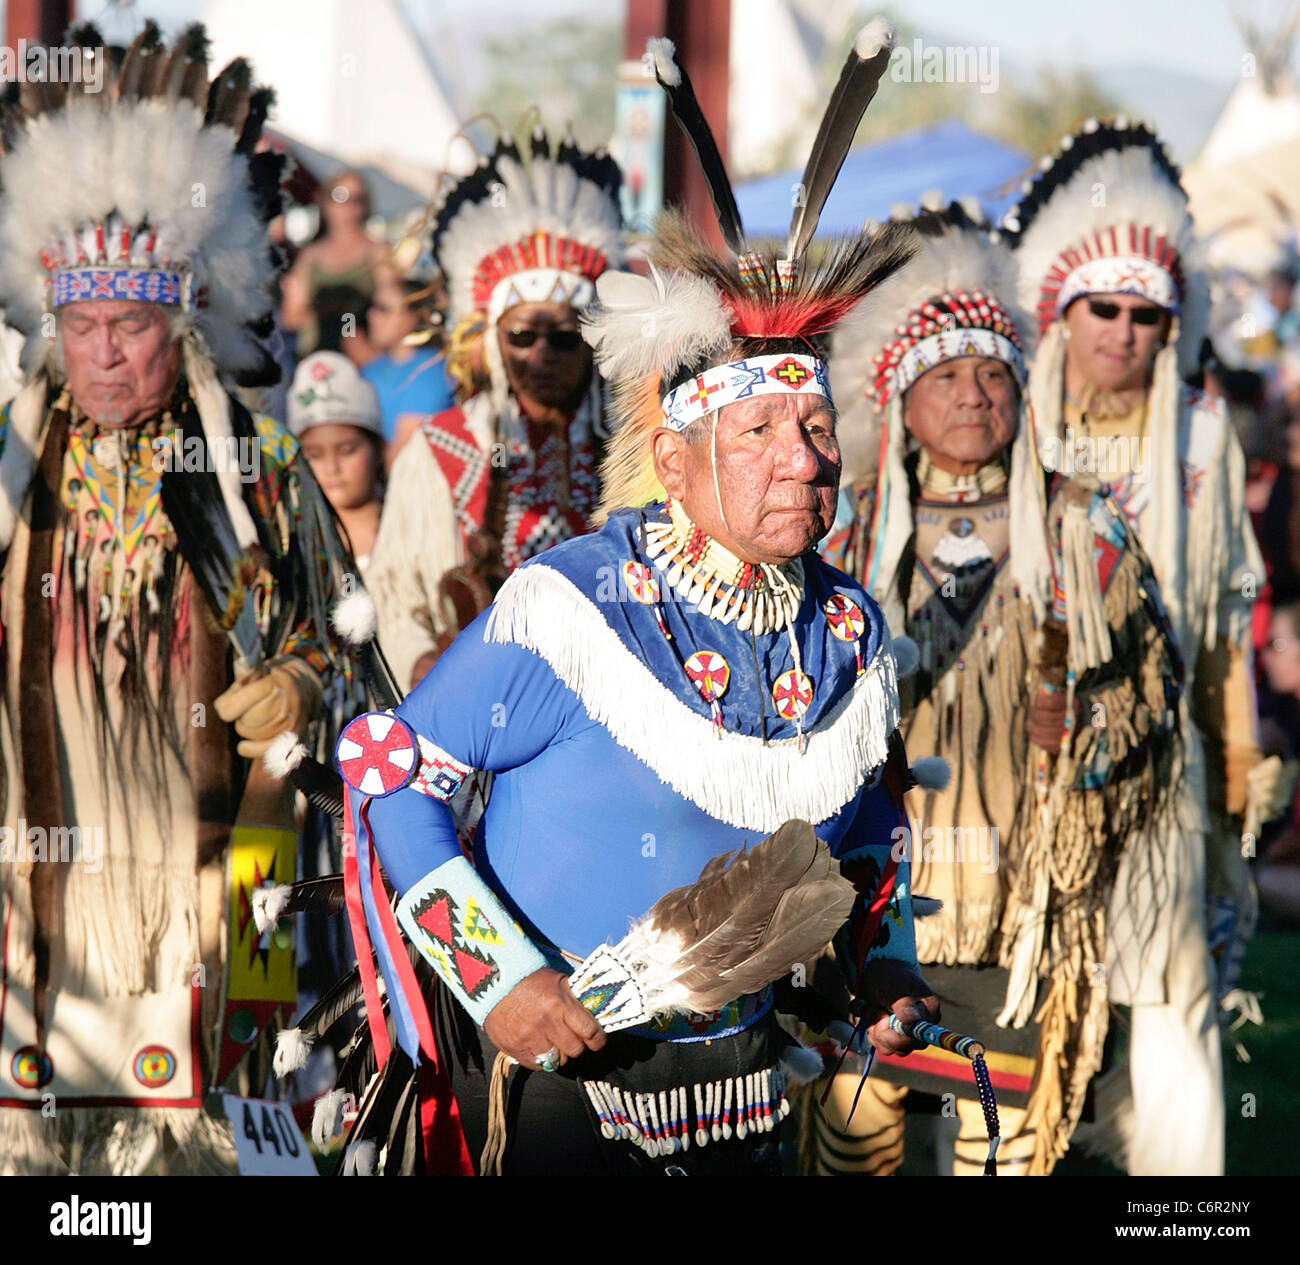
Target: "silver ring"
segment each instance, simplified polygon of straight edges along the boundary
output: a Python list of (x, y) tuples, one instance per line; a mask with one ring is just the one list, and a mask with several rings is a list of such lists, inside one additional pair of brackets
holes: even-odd
[(550, 1072), (555, 1071), (558, 1063), (559, 1053), (556, 1047), (552, 1046), (545, 1053), (534, 1056), (534, 1063), (544, 1071)]

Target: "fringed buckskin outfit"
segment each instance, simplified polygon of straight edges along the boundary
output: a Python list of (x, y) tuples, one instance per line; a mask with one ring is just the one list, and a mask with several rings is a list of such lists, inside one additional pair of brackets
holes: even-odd
[[(232, 831), (253, 778), (215, 704), (234, 682), (231, 633), (281, 680), (316, 698), (336, 659), (326, 634), (327, 602), (347, 563), (326, 504), (283, 426), (242, 406), (232, 384), (262, 382), (274, 366), (258, 340), (273, 269), (263, 223), (278, 208), (279, 157), (253, 153), (271, 97), (238, 61), (209, 84), (203, 28), (193, 27), (169, 50), (151, 23), (122, 58), (87, 27), (75, 39), (112, 63), (102, 95), (57, 85), (30, 85), (6, 101), (0, 233), (5, 310), (29, 336), (26, 383), (0, 418), (0, 515), (5, 848), (0, 871), (0, 1164), (10, 1172), (229, 1172), (235, 1159), (229, 1128), (203, 1110), (203, 1096), (252, 1047), (275, 1007), (227, 979), (237, 955), (252, 955), (244, 983), (270, 962), (266, 945), (226, 927), (232, 900), (246, 902), (260, 878), (229, 871)], [(148, 300), (179, 318), (179, 377), (170, 402), (153, 419), (125, 426), (96, 425), (77, 408), (41, 322), (42, 313), (101, 298)], [(281, 952), (279, 994), (292, 1003), (292, 955)], [(242, 853), (272, 878), (266, 853)], [(227, 598), (215, 607), (211, 596), (224, 578)], [(202, 208), (191, 201), (200, 184), (209, 195)], [(293, 869), (293, 845), (275, 864)]]
[[(1130, 1006), (1129, 1068), (1098, 1094), (1100, 1136), (1133, 1174), (1219, 1174), (1223, 1166), (1223, 1098), (1218, 1002), (1232, 989), (1255, 917), (1255, 896), (1241, 850), (1241, 816), (1247, 804), (1247, 773), (1258, 760), (1249, 613), (1265, 572), (1244, 505), (1244, 458), (1223, 406), (1180, 382), (1195, 366), (1207, 312), (1208, 290), (1180, 177), (1155, 135), (1141, 123), (1090, 121), (1052, 156), (1007, 222), (1020, 264), (1022, 302), (1036, 311), (1040, 340), (1030, 374), (1030, 396), (1040, 457), (1052, 469), (1077, 469), (1081, 449), (1148, 554), (1184, 667), (1176, 798), (1160, 829), (1159, 861), (1144, 876), (1122, 868), (1109, 921), (1107, 967), (1112, 1001)], [(1170, 334), (1156, 357), (1142, 407), (1126, 417), (1092, 387), (1080, 401), (1066, 397), (1067, 309), (1073, 301), (1115, 294), (1138, 295), (1170, 313)], [(1099, 186), (1108, 190), (1103, 206), (1091, 194)]]
[[(1091, 1078), (1100, 1066), (1107, 1029), (1107, 992), (1102, 974), (1106, 909), (1121, 859), (1151, 853), (1151, 823), (1170, 776), (1174, 750), (1172, 686), (1180, 667), (1146, 561), (1115, 505), (1085, 481), (1047, 478), (1037, 465), (1025, 415), (1012, 445), (970, 476), (938, 470), (923, 448), (907, 454), (902, 396), (921, 375), (959, 357), (976, 356), (1002, 361), (1023, 390), (1028, 320), (1017, 306), (1014, 258), (955, 205), (914, 220), (924, 243), (917, 257), (879, 292), (880, 316), (846, 323), (837, 335), (831, 371), (851, 405), (843, 425), (864, 427), (884, 457), (882, 472), (850, 486), (843, 523), (824, 548), (825, 556), (864, 582), (918, 649), (919, 671), (903, 684), (903, 730), (910, 757), (943, 756), (953, 768), (948, 786), (908, 793), (914, 888), (944, 907), (917, 922), (918, 959), (945, 1006), (946, 1023), (981, 1038), (1002, 1115), (1001, 1173), (1045, 1175), (1068, 1146)], [(851, 1125), (845, 1119), (857, 1078), (838, 1077), (826, 1118), (811, 1117), (808, 1160), (818, 1171), (893, 1172), (902, 1161), (902, 1103), (907, 1087), (958, 1097), (954, 1174), (983, 1172), (982, 1117), (962, 1061), (935, 1050), (903, 1060), (879, 1057)], [(1034, 693), (1067, 689), (1079, 704), (1058, 756), (1039, 751), (1025, 735)]]

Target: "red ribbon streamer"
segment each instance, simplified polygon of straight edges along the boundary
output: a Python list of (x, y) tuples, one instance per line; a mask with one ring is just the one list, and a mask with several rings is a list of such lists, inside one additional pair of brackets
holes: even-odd
[(343, 848), (345, 903), (362, 986), (367, 1018), (377, 1059), (377, 1067), (382, 1069), (392, 1051), (380, 1001), (372, 950), (366, 924), (361, 892), (361, 878), (357, 860), (351, 787), (344, 785), (345, 802)]

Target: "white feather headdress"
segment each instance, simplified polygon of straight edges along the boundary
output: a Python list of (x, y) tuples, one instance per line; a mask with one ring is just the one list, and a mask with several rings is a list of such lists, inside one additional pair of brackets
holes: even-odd
[(452, 322), (458, 322), (475, 313), (484, 314), (490, 324), (512, 303), (528, 301), (560, 301), (584, 308), (594, 297), (594, 280), (608, 268), (621, 266), (623, 258), (619, 196), (622, 172), (606, 151), (584, 152), (567, 133), (552, 156), (550, 143), (540, 126), (535, 129), (527, 162), (509, 137), (500, 137), (492, 153), (483, 156), (472, 174), (453, 182), (443, 191), (434, 214), (433, 251), (447, 279)]
[(1110, 292), (1141, 294), (1177, 313), (1180, 372), (1193, 371), (1208, 318), (1209, 294), (1202, 267), (1202, 255), (1178, 171), (1157, 136), (1141, 123), (1120, 118), (1111, 122), (1087, 121), (1076, 134), (1063, 138), (1057, 153), (1041, 159), (1037, 177), (1023, 186), (1024, 199), (1003, 219), (1019, 259), (1022, 304), (1035, 315), (1041, 336), (1074, 298), (1110, 285)]
[(1168, 342), (1155, 356), (1147, 401), (1147, 431), (1156, 457), (1151, 500), (1154, 510), (1143, 529), (1145, 549), (1151, 558), (1174, 628), (1182, 628), (1186, 548), (1179, 438), (1184, 396), (1181, 377), (1195, 370), (1210, 308), (1208, 283), (1179, 173), (1157, 136), (1143, 124), (1119, 118), (1107, 123), (1089, 119), (1076, 134), (1063, 139), (1056, 154), (1042, 158), (1038, 177), (1024, 186), (1024, 198), (1003, 220), (1019, 259), (1023, 302), (1034, 309), (1041, 338), (1030, 374), (1030, 397), (1038, 442), (1061, 439), (1064, 431), (1064, 385), (1068, 331), (1060, 318), (1072, 300), (1089, 293), (1130, 293), (1144, 296), (1174, 313)]
[[(232, 436), (224, 376), (250, 386), (275, 382), (280, 372), (262, 339), (274, 307), (271, 286), (276, 268), (265, 225), (279, 211), (280, 154), (255, 152), (273, 96), (269, 89), (253, 87), (249, 65), (239, 58), (209, 82), (206, 37), (201, 25), (190, 26), (170, 49), (162, 44), (157, 25), (149, 21), (128, 50), (108, 50), (93, 27), (79, 28), (68, 37), (113, 73), (99, 76), (97, 92), (81, 82), (10, 85), (3, 102), (4, 154), (0, 161), (0, 302), (10, 323), (24, 334), (27, 381), (13, 404), (0, 467), (0, 549), (10, 543), (41, 443), (49, 389), (61, 376), (45, 316), (74, 301), (126, 298), (163, 304), (182, 318), (185, 369), (206, 435), (220, 441)], [(234, 532), (245, 548), (258, 539), (234, 470), (218, 473)]]

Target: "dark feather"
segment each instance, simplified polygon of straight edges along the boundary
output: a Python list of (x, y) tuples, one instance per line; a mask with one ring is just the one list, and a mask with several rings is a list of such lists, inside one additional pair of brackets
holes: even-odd
[(342, 780), (336, 771), (307, 755), (289, 773), (290, 782), (316, 807), (337, 820), (342, 817), (344, 808)]
[(128, 48), (124, 57), (118, 81), (118, 94), (120, 99), (127, 100), (148, 95), (148, 84), (153, 79), (153, 59), (161, 56), (161, 32), (154, 19), (146, 19), (144, 26)]
[(207, 61), (209, 43), (202, 23), (194, 23), (186, 28), (169, 53), (160, 73), (158, 92), (170, 101), (190, 100), (201, 109), (205, 106), (208, 86)]
[[(83, 49), (83, 74), (68, 85), (68, 98), (94, 96), (97, 104), (104, 103), (112, 95), (108, 90), (93, 94), (90, 90), (98, 81), (102, 90), (112, 81), (110, 60), (101, 32), (91, 23), (81, 23), (70, 28), (65, 38), (65, 46)], [(92, 59), (102, 59), (103, 71), (101, 77)]]
[(700, 164), (723, 236), (731, 250), (738, 253), (744, 249), (744, 233), (740, 214), (726, 169), (712, 132), (695, 95), (689, 78), (679, 61), (673, 60), (681, 80), (677, 85), (670, 85), (661, 77), (656, 62), (656, 78), (666, 93), (674, 116), (689, 140)]
[(814, 235), (822, 209), (841, 168), (862, 117), (873, 98), (889, 62), (892, 49), (892, 37), (870, 58), (859, 57), (856, 47), (851, 49), (824, 115), (801, 181), (802, 198), (793, 213), (786, 253), (787, 259), (799, 259)]
[(293, 914), (332, 915), (342, 911), (346, 907), (342, 875), (327, 875), (316, 878), (299, 880), (292, 885), (288, 904), (284, 908), (282, 916)]
[(362, 1100), (357, 1116), (347, 1140), (348, 1147), (363, 1141), (374, 1141), (377, 1152), (387, 1144), (391, 1127), (403, 1098), (416, 1078), (415, 1068), (410, 1059), (399, 1047), (394, 1047), (388, 1059)]
[(235, 58), (212, 80), (208, 93), (206, 120), (209, 125), (218, 124), (226, 126), (240, 136), (249, 110), (252, 80), (252, 70), (245, 58)]
[(270, 110), (275, 103), (275, 94), (273, 89), (263, 86), (255, 89), (249, 96), (247, 111), (236, 148), (242, 153), (250, 155), (254, 153), (259, 142)]
[(362, 1002), (362, 987), (359, 968), (355, 967), (334, 983), (316, 1004), (302, 1018), (296, 1026), (314, 1041), (322, 1037), (337, 1023), (345, 1017)]

